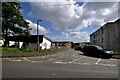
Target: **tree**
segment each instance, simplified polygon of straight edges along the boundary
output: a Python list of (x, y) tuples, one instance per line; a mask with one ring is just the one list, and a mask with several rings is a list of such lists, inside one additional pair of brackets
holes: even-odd
[(19, 2), (3, 2), (2, 5), (2, 35), (4, 39), (5, 37), (5, 46), (9, 45), (8, 44), (8, 39), (7, 39), (10, 34), (15, 35), (29, 35), (30, 34), (29, 31), (29, 26), (28, 25), (29, 23), (25, 21), (23, 17), (20, 12), (21, 7), (20, 6)]

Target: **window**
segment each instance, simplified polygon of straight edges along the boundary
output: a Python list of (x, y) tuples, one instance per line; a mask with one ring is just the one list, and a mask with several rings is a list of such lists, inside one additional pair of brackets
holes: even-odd
[(102, 41), (103, 44), (103, 36), (101, 41)]
[(102, 29), (102, 35), (103, 33), (103, 27)]
[(103, 49), (99, 46), (94, 46), (98, 49), (101, 50)]

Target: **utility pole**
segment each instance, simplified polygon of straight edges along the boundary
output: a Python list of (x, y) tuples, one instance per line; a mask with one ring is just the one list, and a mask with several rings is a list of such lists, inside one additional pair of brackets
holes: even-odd
[(39, 31), (38, 22), (43, 20), (38, 20), (37, 23), (37, 50), (39, 53), (39, 45), (40, 47), (39, 42)]

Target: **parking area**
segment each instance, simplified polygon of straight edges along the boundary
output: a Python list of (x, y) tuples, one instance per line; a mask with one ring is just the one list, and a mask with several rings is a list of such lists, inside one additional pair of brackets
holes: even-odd
[(118, 72), (119, 68), (118, 66), (119, 60), (114, 58), (108, 59), (104, 59), (93, 57), (83, 55), (83, 53), (79, 51), (76, 51), (72, 49), (66, 51), (57, 53), (56, 54), (44, 56), (30, 57), (5, 58), (2, 59), (2, 76), (5, 78), (105, 78), (105, 79), (106, 80), (106, 78), (114, 78), (116, 80), (117, 80), (118, 76)]
[(52, 55), (43, 56), (31, 57), (26, 57), (12, 58), (5, 58), (4, 57), (3, 62), (24, 62), (39, 63), (48, 63), (63, 64), (73, 64), (88, 65), (94, 65), (103, 66), (107, 66), (111, 67), (118, 66), (118, 64), (119, 60), (117, 59), (112, 58), (108, 59), (103, 59), (94, 57), (88, 56), (83, 55), (83, 53), (79, 51), (76, 51), (72, 49), (64, 52), (62, 52)]

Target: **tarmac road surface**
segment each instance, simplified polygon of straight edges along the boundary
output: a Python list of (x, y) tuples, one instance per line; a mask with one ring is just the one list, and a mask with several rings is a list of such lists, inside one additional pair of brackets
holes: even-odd
[(87, 56), (83, 55), (83, 53), (79, 51), (76, 51), (72, 49), (70, 49), (70, 50), (62, 52), (57, 53), (53, 55), (42, 56), (38, 57), (30, 57), (12, 58), (6, 58), (2, 59), (2, 68), (3, 66), (2, 77), (5, 78), (118, 78), (118, 66), (119, 60), (117, 59), (112, 58), (110, 59), (104, 59)]

